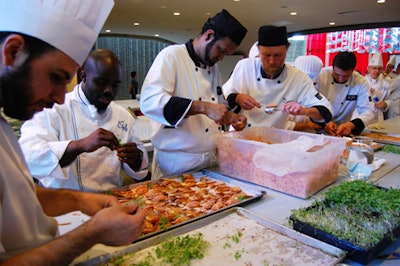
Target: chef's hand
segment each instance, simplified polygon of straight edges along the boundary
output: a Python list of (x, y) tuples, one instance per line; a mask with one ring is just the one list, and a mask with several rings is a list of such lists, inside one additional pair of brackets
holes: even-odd
[(142, 162), (143, 156), (143, 152), (139, 149), (137, 147), (136, 143), (130, 142), (125, 144), (121, 144), (117, 149), (117, 155), (120, 161), (124, 163), (127, 163), (133, 170), (141, 168), (140, 167)]
[(284, 112), (288, 112), (293, 115), (303, 115), (302, 109), (304, 109), (299, 103), (295, 102), (288, 102), (282, 105), (282, 111)]
[(335, 122), (331, 121), (327, 123), (324, 129), (327, 134), (331, 136), (336, 136), (337, 126), (337, 124)]
[(80, 145), (84, 152), (92, 152), (104, 146), (110, 148), (108, 149), (114, 150), (119, 147), (119, 142), (115, 135), (111, 132), (107, 130), (100, 128), (99, 128), (94, 131), (88, 136), (80, 140)]
[(388, 104), (384, 101), (381, 101), (374, 104), (374, 106), (378, 109), (384, 109), (382, 110), (386, 109), (387, 105)]
[(240, 131), (244, 129), (246, 127), (247, 123), (247, 118), (245, 116), (238, 114), (233, 114), (232, 121), (231, 119), (231, 124), (234, 128), (236, 131)]
[(238, 94), (236, 97), (236, 102), (242, 109), (246, 110), (250, 110), (254, 108), (254, 107), (261, 108), (261, 104), (257, 101), (251, 96), (246, 94)]
[(84, 138), (70, 142), (67, 147), (62, 157), (59, 161), (60, 166), (63, 167), (68, 165), (72, 163), (76, 159), (79, 154), (86, 152), (92, 152), (104, 146), (114, 150), (119, 147), (119, 142), (113, 133), (104, 129), (100, 128), (92, 132), (91, 134)]
[(355, 127), (355, 125), (351, 122), (350, 121), (339, 125), (337, 129), (336, 134), (338, 136), (350, 136), (350, 135), (352, 131)]
[(205, 113), (210, 119), (214, 120), (217, 124), (222, 125), (224, 125), (229, 124), (232, 118), (232, 114), (229, 110), (227, 106), (223, 104), (220, 104), (208, 103), (206, 108)]
[(96, 241), (95, 242), (110, 246), (117, 246), (130, 244), (141, 235), (144, 226), (145, 216), (145, 212), (140, 208), (136, 202), (132, 201), (106, 208), (100, 211), (88, 221), (81, 226), (82, 229), (87, 231)]

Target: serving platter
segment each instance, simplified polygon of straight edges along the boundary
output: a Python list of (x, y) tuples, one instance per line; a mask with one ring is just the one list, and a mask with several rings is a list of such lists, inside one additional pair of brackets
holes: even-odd
[(124, 187), (109, 190), (107, 193), (117, 196), (120, 202), (137, 201), (144, 210), (146, 214), (145, 226), (143, 230), (143, 235), (135, 241), (140, 241), (147, 238), (208, 216), (232, 207), (241, 206), (257, 200), (261, 199), (266, 192), (262, 190), (256, 189), (241, 181), (207, 170), (203, 170), (198, 172), (166, 177), (159, 180), (153, 180), (139, 183)]
[(371, 130), (364, 130), (361, 134), (361, 136), (369, 137), (370, 138), (374, 141), (379, 143), (396, 145), (400, 145), (400, 135), (398, 134), (384, 133)]
[(335, 265), (345, 258), (345, 254), (342, 250), (264, 218), (240, 207), (234, 207), (158, 235), (133, 244), (117, 252), (94, 258), (78, 265), (118, 265), (135, 265), (148, 261), (152, 256), (151, 265), (160, 265), (162, 258), (157, 257), (155, 250), (166, 241), (178, 237), (194, 236), (200, 234), (209, 245), (204, 252), (204, 257), (190, 261), (190, 265), (221, 265), (221, 261), (225, 265), (311, 265)]

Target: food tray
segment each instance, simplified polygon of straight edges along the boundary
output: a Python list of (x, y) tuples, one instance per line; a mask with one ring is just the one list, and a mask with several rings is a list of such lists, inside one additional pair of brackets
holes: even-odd
[[(344, 259), (345, 255), (344, 251), (303, 234), (299, 233), (294, 230), (258, 216), (240, 207), (235, 207), (205, 218), (131, 245), (117, 252), (91, 259), (78, 265), (114, 265), (110, 262), (113, 258), (131, 253), (135, 253), (124, 262), (131, 263), (128, 259), (140, 260), (145, 258), (150, 252), (154, 252), (155, 246), (172, 237), (179, 236), (193, 235), (199, 232), (203, 234), (203, 239), (211, 243), (201, 260), (192, 260), (190, 265), (221, 265), (222, 260), (224, 265), (303, 265), (335, 265)], [(238, 236), (237, 241), (233, 241), (233, 236)], [(153, 265), (161, 265), (157, 260)]]
[[(169, 224), (153, 232), (146, 232), (146, 225), (144, 230), (144, 234), (135, 241), (139, 241), (151, 237), (160, 233), (197, 220), (232, 207), (241, 206), (254, 201), (261, 199), (265, 193), (265, 191), (253, 188), (244, 182), (230, 178), (226, 176), (204, 169), (203, 171), (188, 174), (192, 175), (197, 181), (204, 177), (208, 178), (211, 181), (222, 182), (230, 187), (239, 188), (250, 197), (239, 200), (241, 201), (230, 204), (226, 199), (220, 199), (225, 202), (226, 206), (220, 207), (207, 212), (195, 217), (187, 215), (190, 219), (186, 220), (186, 217), (181, 217), (176, 219), (176, 224)], [(139, 186), (145, 186), (154, 185), (161, 182), (161, 180), (153, 180), (149, 181), (143, 182), (115, 189), (111, 189), (108, 193), (118, 195), (119, 192), (129, 191), (133, 188), (137, 188)], [(197, 208), (188, 209), (184, 206), (169, 205), (169, 211), (173, 213), (173, 208), (181, 210), (186, 208), (187, 214)], [(181, 180), (183, 175), (176, 176), (171, 176), (162, 178), (168, 180)], [(150, 220), (154, 217), (153, 213), (161, 213), (158, 208), (154, 211), (147, 215), (146, 220)], [(133, 199), (131, 198), (119, 197), (120, 201), (127, 201)], [(148, 207), (150, 203), (146, 203), (146, 201), (142, 203), (144, 208)], [(175, 217), (184, 216), (174, 212), (173, 216)], [(169, 193), (168, 191), (164, 193), (168, 198)]]
[(370, 130), (363, 130), (365, 131), (360, 134), (363, 136), (371, 138), (374, 141), (379, 143), (396, 145), (400, 145), (400, 135), (396, 134), (392, 134), (377, 132)]
[[(375, 257), (389, 245), (393, 240), (388, 236), (384, 238), (373, 247), (366, 249), (362, 247), (355, 245), (352, 243), (341, 239), (331, 234), (325, 232), (309, 224), (290, 217), (290, 221), (291, 221), (293, 225), (293, 229), (309, 236), (315, 238), (333, 246), (337, 247), (347, 252), (347, 257), (354, 261), (365, 265), (372, 261)], [(394, 229), (393, 234), (396, 238), (400, 236), (400, 226)]]

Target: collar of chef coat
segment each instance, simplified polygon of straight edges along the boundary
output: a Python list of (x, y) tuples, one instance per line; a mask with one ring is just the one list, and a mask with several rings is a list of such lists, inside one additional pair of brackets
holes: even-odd
[(96, 107), (90, 103), (82, 89), (81, 84), (81, 83), (77, 85), (78, 87), (76, 91), (77, 91), (77, 95), (80, 100), (86, 105), (87, 105), (91, 116), (94, 119), (99, 119), (105, 116), (107, 113), (109, 109), (107, 106), (106, 110), (102, 113), (99, 113)]

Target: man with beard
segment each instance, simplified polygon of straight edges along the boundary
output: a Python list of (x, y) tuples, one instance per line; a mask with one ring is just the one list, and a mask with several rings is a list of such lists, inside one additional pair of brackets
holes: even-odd
[[(322, 69), (316, 84), (317, 89), (329, 99), (333, 107), (333, 119), (325, 127), (325, 132), (330, 135), (339, 136), (349, 136), (350, 134), (359, 135), (367, 125), (374, 121), (374, 107), (370, 101), (369, 92), (369, 86), (367, 80), (360, 74), (354, 70), (356, 66), (356, 55), (352, 52), (344, 51), (346, 52), (340, 52), (334, 57), (332, 67), (327, 67)], [(357, 111), (353, 117), (354, 110)]]
[(121, 175), (121, 169), (137, 180), (143, 179), (147, 174), (148, 160), (147, 151), (135, 133), (134, 118), (127, 110), (113, 102), (122, 80), (122, 67), (117, 57), (112, 51), (100, 49), (91, 52), (81, 71), (81, 83), (76, 86), (72, 92), (68, 93), (64, 104), (57, 104), (38, 113), (30, 120), (24, 123), (21, 128), (21, 136), (19, 142), (21, 146), (31, 173), (41, 184), (46, 187), (75, 189), (84, 191), (99, 192), (115, 187), (122, 186), (123, 179)]
[[(321, 127), (331, 119), (331, 106), (328, 100), (322, 95), (318, 93), (314, 87), (311, 79), (304, 72), (284, 63), (290, 44), (287, 37), (286, 26), (278, 27), (270, 25), (259, 27), (258, 38), (258, 44), (259, 56), (255, 58), (249, 58), (241, 60), (237, 63), (231, 76), (228, 81), (224, 84), (223, 89), (224, 93), (227, 97), (230, 107), (234, 109), (247, 117), (248, 127), (255, 126), (265, 126), (293, 130), (295, 127), (295, 122), (287, 119), (291, 115), (303, 115), (309, 117), (313, 122), (318, 123)], [(267, 106), (272, 108), (270, 112), (264, 113)]]
[[(64, 189), (51, 189), (35, 186), (27, 167), (16, 137), (12, 129), (0, 114), (0, 248), (0, 265), (67, 265), (76, 257), (97, 243), (116, 246), (129, 244), (141, 234), (145, 213), (135, 204), (119, 204), (115, 196), (96, 194)], [(7, 116), (20, 119), (29, 119), (37, 112), (56, 103), (63, 104), (66, 87), (93, 46), (98, 34), (113, 6), (113, 1), (80, 0), (51, 1), (39, 0), (0, 1), (0, 106)], [(57, 221), (51, 217), (78, 210), (94, 217), (74, 230), (62, 236), (58, 236)]]
[(220, 74), (216, 63), (228, 54), (232, 54), (240, 44), (247, 31), (228, 11), (223, 10), (204, 24), (200, 35), (184, 44), (170, 46), (159, 52), (146, 77), (141, 91), (140, 108), (142, 112), (153, 120), (152, 143), (154, 147), (154, 158), (152, 166), (152, 178), (157, 179), (163, 176), (176, 174), (208, 167), (216, 163), (216, 145), (214, 139), (214, 134), (222, 129), (224, 125), (231, 124), (240, 131), (246, 124), (246, 118), (230, 112), (222, 95)]

